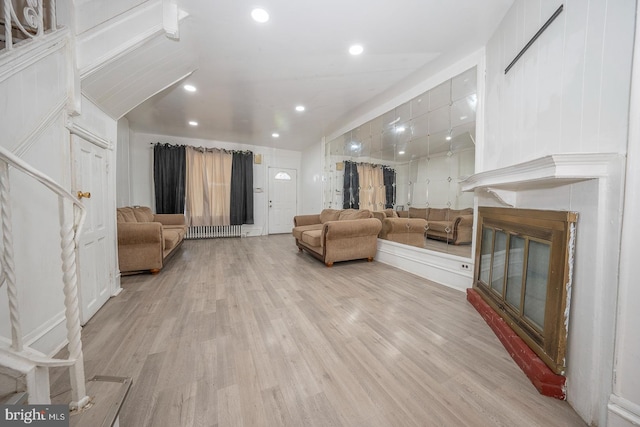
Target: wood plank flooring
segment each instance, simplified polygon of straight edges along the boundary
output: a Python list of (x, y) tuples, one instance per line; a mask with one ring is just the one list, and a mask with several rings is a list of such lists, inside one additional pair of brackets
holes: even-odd
[[(307, 254), (299, 253), (290, 234), (264, 237), (186, 241), (181, 250), (157, 276), (145, 275), (122, 277), (123, 293), (109, 301), (82, 330), (87, 377), (95, 375), (132, 376), (133, 385), (120, 417), (120, 426), (323, 426), (585, 426), (567, 403), (539, 395), (462, 293), (376, 262), (346, 262), (328, 268)], [(68, 385), (67, 375), (55, 370), (51, 377), (57, 400), (62, 400)]]

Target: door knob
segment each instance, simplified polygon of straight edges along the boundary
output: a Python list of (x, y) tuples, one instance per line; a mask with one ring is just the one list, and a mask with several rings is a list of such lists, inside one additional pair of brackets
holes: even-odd
[(78, 191), (77, 194), (78, 199), (87, 198), (91, 198), (91, 194), (90, 192), (86, 192)]

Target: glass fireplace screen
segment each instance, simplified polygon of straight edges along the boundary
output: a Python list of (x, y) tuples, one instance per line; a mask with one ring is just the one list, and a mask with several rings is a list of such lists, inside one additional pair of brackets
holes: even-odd
[(571, 284), (570, 270), (577, 214), (572, 212), (480, 207), (478, 213), (478, 238), (474, 286), (483, 298), (511, 327), (554, 372), (560, 374), (564, 373), (567, 332), (566, 328)]

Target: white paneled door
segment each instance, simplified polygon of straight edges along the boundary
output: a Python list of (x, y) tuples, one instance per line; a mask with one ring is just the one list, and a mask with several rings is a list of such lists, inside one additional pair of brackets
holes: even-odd
[(78, 268), (81, 323), (85, 324), (109, 298), (111, 293), (113, 277), (112, 257), (110, 253), (113, 244), (108, 237), (108, 213), (113, 209), (109, 204), (109, 195), (108, 182), (109, 166), (108, 161), (110, 152), (104, 148), (96, 145), (76, 135), (72, 135), (72, 147), (74, 174), (72, 191), (80, 197), (87, 210), (87, 216), (78, 246)]
[(269, 167), (269, 206), (268, 210), (269, 226), (269, 234), (273, 234), (290, 233), (293, 227), (293, 218), (297, 212), (297, 171), (293, 169), (279, 168)]

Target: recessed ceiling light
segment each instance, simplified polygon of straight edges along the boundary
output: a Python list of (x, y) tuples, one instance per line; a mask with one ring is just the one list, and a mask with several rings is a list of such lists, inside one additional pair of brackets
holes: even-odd
[(252, 17), (256, 22), (263, 23), (267, 22), (269, 19), (269, 15), (267, 11), (263, 9), (259, 8), (257, 8), (252, 10), (251, 15)]
[(399, 126), (395, 128), (396, 133), (401, 133), (405, 132), (406, 128), (403, 126)]
[(192, 121), (194, 120), (188, 122), (188, 124), (192, 126), (198, 126), (198, 122), (196, 121)]
[(355, 44), (357, 45), (352, 45), (349, 49), (349, 53), (352, 55), (358, 55), (362, 54), (364, 50), (362, 45), (361, 45)]
[(447, 135), (445, 139), (448, 141), (450, 141), (452, 139), (451, 135)]
[(406, 151), (402, 150), (398, 152), (399, 155), (403, 155), (406, 153), (404, 152)]
[(190, 84), (186, 84), (183, 86), (186, 91), (190, 92), (194, 92), (196, 91), (196, 87)]
[(305, 111), (305, 107), (303, 105), (299, 105), (295, 107), (295, 110), (299, 112), (301, 112)]
[(278, 138), (280, 136), (279, 133), (272, 133), (272, 137), (274, 138)]

